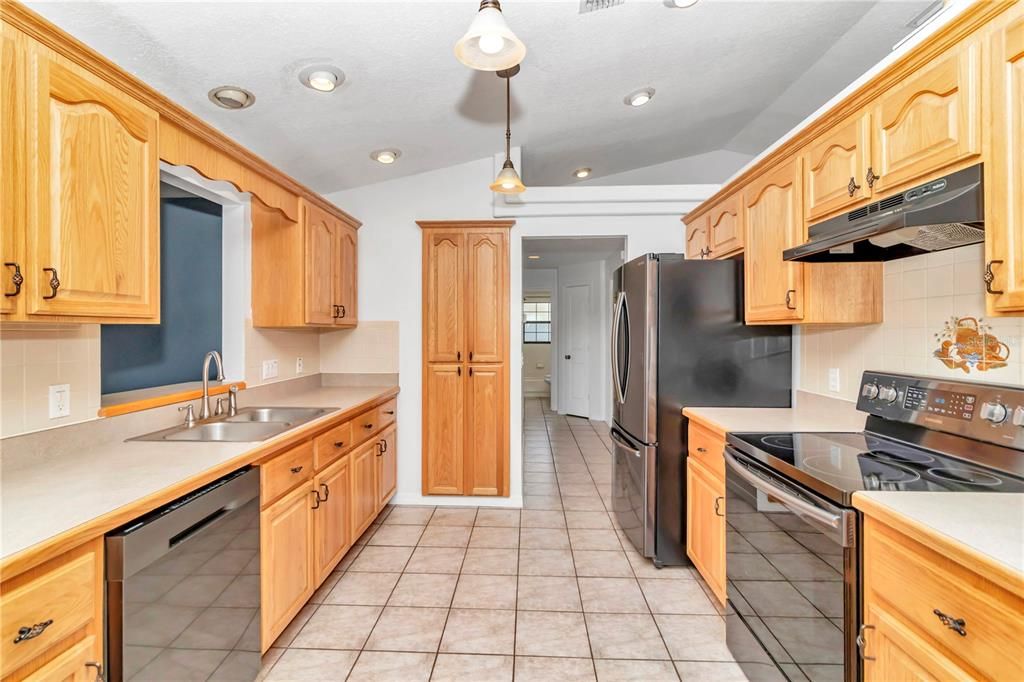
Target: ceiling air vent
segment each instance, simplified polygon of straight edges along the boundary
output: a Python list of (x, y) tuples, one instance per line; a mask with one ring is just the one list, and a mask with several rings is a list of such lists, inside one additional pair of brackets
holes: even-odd
[(580, 0), (579, 14), (583, 14), (610, 8), (619, 5), (624, 4), (625, 0)]

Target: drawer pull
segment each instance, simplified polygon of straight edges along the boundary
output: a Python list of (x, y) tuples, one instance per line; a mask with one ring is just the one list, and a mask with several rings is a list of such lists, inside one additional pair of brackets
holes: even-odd
[(700, 453), (707, 453), (707, 449), (703, 447), (699, 447), (695, 450)]
[(35, 638), (42, 634), (54, 621), (51, 618), (43, 622), (38, 623), (30, 627), (24, 626), (18, 629), (18, 636), (12, 641), (15, 644)]
[(345, 443), (342, 441), (337, 441), (333, 443), (333, 444), (335, 448), (340, 448), (344, 447)]
[(938, 609), (934, 609), (933, 612), (946, 627), (957, 632), (961, 637), (966, 637), (967, 633), (965, 627), (966, 624), (964, 619), (960, 618), (954, 618), (945, 614)]
[(393, 415), (395, 414), (395, 410), (388, 410), (384, 412), (384, 413), (388, 415)]
[(862, 624), (858, 635), (856, 638), (856, 642), (860, 656), (864, 661), (872, 661), (876, 660), (876, 657), (866, 655), (865, 650), (866, 648), (865, 631), (869, 629), (875, 629), (875, 625)]
[(373, 424), (371, 423), (367, 423), (363, 425), (364, 428), (368, 430), (372, 430), (373, 428)]
[(290, 470), (293, 474), (297, 474), (301, 472), (303, 468), (302, 464), (301, 466), (295, 466), (290, 468)]

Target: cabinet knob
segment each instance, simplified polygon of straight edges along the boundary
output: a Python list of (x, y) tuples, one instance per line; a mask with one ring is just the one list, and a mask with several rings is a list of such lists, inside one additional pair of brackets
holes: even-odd
[(22, 285), (24, 282), (24, 278), (21, 272), (19, 263), (14, 262), (4, 262), (5, 267), (13, 268), (13, 273), (11, 279), (11, 281), (14, 286), (14, 291), (9, 293), (5, 292), (5, 297), (13, 297), (20, 294)]
[(1005, 262), (1002, 260), (991, 260), (986, 263), (983, 279), (984, 280), (987, 293), (994, 295), (1001, 295), (1005, 292), (1002, 290), (994, 290), (992, 287), (995, 277), (993, 270), (993, 265), (1000, 265)]
[(372, 430), (374, 425), (371, 423), (367, 423), (363, 425), (365, 429), (370, 430)]
[(335, 448), (341, 448), (345, 445), (343, 441), (335, 441), (333, 444)]
[(43, 296), (42, 298), (47, 300), (55, 298), (61, 283), (58, 277), (58, 271), (54, 268), (43, 268), (43, 271), (51, 273), (50, 279), (48, 283), (51, 289), (51, 295)]

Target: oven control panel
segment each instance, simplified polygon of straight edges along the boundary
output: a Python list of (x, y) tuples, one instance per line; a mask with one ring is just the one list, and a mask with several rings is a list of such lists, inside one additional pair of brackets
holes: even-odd
[(891, 420), (915, 424), (932, 430), (953, 433), (1014, 448), (1024, 449), (1024, 387), (952, 381), (922, 377), (868, 371), (863, 374), (857, 406), (859, 410)]

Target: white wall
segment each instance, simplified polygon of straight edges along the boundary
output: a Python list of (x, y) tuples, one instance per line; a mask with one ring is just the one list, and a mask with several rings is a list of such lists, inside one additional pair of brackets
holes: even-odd
[(361, 320), (393, 320), (399, 322), (400, 370), (399, 470), (396, 503), (461, 504), (507, 506), (522, 506), (522, 384), (521, 302), (523, 291), (523, 237), (570, 236), (624, 236), (627, 240), (627, 254), (630, 258), (651, 251), (682, 251), (683, 229), (678, 213), (637, 216), (569, 216), (520, 218), (512, 230), (510, 244), (511, 301), (510, 340), (510, 453), (510, 498), (423, 497), (421, 493), (421, 465), (422, 337), (421, 234), (415, 220), (490, 219), (495, 212), (489, 185), (493, 178), (494, 164), (492, 157), (456, 166), (335, 193), (326, 197), (364, 222), (360, 232), (359, 305)]
[[(548, 294), (552, 304), (552, 320), (551, 324), (552, 344), (523, 344), (523, 371), (524, 391), (526, 395), (548, 397), (551, 409), (556, 409), (555, 395), (554, 391), (557, 384), (557, 375), (553, 361), (557, 339), (557, 298), (558, 292), (557, 269), (552, 268), (526, 269), (523, 273), (523, 295)], [(550, 375), (550, 384), (545, 382), (545, 375)], [(543, 363), (543, 368), (536, 367)]]
[(672, 185), (717, 182), (723, 182), (752, 159), (754, 155), (725, 149), (721, 149), (657, 164), (606, 175), (602, 175), (600, 168), (593, 168), (594, 174), (586, 179), (574, 182), (575, 184), (589, 186), (630, 185)]

